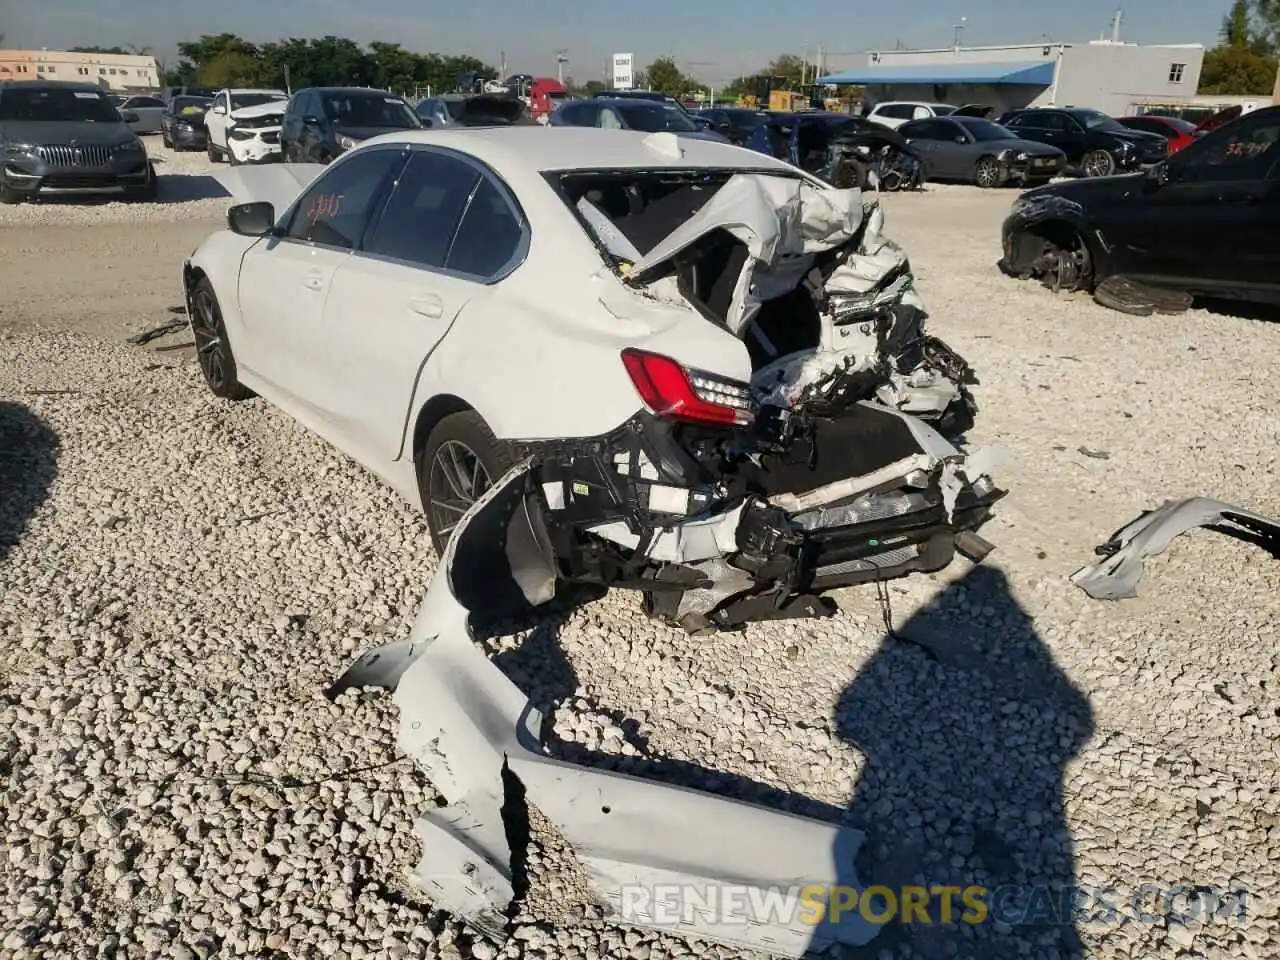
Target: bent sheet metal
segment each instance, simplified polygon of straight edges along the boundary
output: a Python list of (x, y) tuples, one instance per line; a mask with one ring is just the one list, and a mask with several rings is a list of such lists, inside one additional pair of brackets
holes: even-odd
[[(526, 802), (542, 811), (558, 828), (584, 866), (594, 892), (613, 922), (662, 930), (796, 958), (836, 943), (863, 945), (878, 931), (854, 909), (811, 925), (800, 901), (802, 890), (862, 889), (853, 864), (864, 837), (858, 831), (692, 790), (552, 759), (542, 742), (543, 717), (472, 641), (468, 618), (495, 589), (512, 590), (512, 579), (536, 582), (545, 558), (518, 528), (527, 521), (517, 506), (531, 466), (525, 461), (494, 485), (457, 526), (409, 638), (365, 653), (329, 690), (330, 697), (352, 687), (376, 686), (393, 689), (400, 716), (399, 745), (425, 772), (448, 803), (416, 822), (424, 853), (415, 875), (436, 903), (488, 933), (501, 938), (513, 892), (510, 837), (504, 817), (515, 817), (511, 778), (522, 786)], [(654, 910), (652, 900), (633, 894), (656, 889), (685, 891), (675, 909)], [(717, 888), (758, 891), (760, 896), (717, 896)], [(763, 901), (775, 909), (751, 911)]]

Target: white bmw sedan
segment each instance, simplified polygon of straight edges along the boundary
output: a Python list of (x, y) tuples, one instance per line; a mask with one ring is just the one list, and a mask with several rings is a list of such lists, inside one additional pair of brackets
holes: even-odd
[(495, 539), (527, 602), (543, 602), (563, 580), (641, 589), (649, 612), (692, 630), (731, 627), (756, 618), (830, 613), (829, 589), (945, 567), (957, 551), (978, 560), (992, 547), (975, 534), (998, 498), (988, 452), (963, 454), (949, 441), (973, 422), (969, 365), (924, 329), (925, 313), (905, 254), (882, 234), (883, 217), (875, 195), (834, 189), (783, 162), (736, 147), (663, 133), (514, 127), (405, 132), (372, 139), (325, 168), (286, 164), (233, 170), (222, 178), (241, 202), (183, 265), (183, 281), (202, 370), (212, 393), (234, 401), (258, 395), (295, 417), (423, 508), (437, 549), (483, 490), (516, 467), (527, 476), (523, 505)]

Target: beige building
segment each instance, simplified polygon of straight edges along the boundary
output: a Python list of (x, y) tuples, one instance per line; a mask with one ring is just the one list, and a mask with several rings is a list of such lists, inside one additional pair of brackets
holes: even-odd
[(156, 89), (161, 85), (156, 59), (149, 55), (127, 55), (36, 50), (0, 50), (0, 81), (58, 80), (95, 83), (107, 89), (122, 91)]

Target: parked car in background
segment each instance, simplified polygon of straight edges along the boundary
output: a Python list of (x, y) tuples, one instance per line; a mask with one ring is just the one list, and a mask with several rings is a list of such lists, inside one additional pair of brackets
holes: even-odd
[(624, 98), (610, 99), (598, 97), (593, 99), (570, 101), (561, 104), (551, 116), (550, 125), (634, 130), (648, 132), (669, 132), (692, 138), (729, 142), (728, 138), (695, 122), (688, 112), (677, 106), (645, 98)]
[(264, 170), (246, 171), (227, 222), (184, 262), (181, 275), (201, 369), (213, 394), (233, 400), (259, 394), (350, 455), (424, 511), (434, 545), (440, 550), (467, 509), (517, 463), (531, 458), (527, 495), (488, 541), (511, 560), (528, 602), (544, 602), (560, 580), (644, 590), (649, 614), (697, 630), (834, 608), (820, 593), (945, 568), (959, 551), (987, 548), (973, 533), (1001, 497), (980, 450), (968, 456), (946, 439), (969, 429), (973, 408), (966, 363), (925, 330), (925, 315), (905, 253), (882, 238), (875, 198), (831, 189), (788, 164), (723, 143), (688, 139), (677, 157), (642, 133), (524, 128), (406, 132), (356, 147), (299, 189)]
[(159, 98), (167, 102), (178, 96), (185, 96), (215, 98), (220, 89), (216, 87), (192, 85), (167, 86)]
[(281, 150), (285, 162), (312, 162), (327, 163), (366, 140), (381, 134), (421, 128), (423, 122), (403, 98), (384, 90), (340, 87), (314, 87), (300, 90), (293, 94), (284, 113), (280, 138)]
[(127, 126), (134, 114), (119, 112), (99, 86), (83, 83), (38, 80), (0, 83), (0, 202), (8, 204), (50, 196), (119, 195), (138, 200), (154, 200), (157, 190), (156, 172), (139, 137)]
[(1058, 148), (1066, 154), (1069, 167), (1087, 177), (1100, 177), (1160, 162), (1167, 158), (1169, 151), (1168, 141), (1163, 135), (1127, 128), (1111, 117), (1099, 111), (1085, 108), (1033, 108), (1017, 111), (1003, 124), (1023, 139), (1044, 143)]
[(924, 182), (921, 162), (911, 146), (893, 129), (845, 114), (822, 111), (807, 111), (794, 113), (766, 112), (745, 143), (746, 148), (789, 162), (837, 187), (865, 189), (873, 185), (886, 191), (916, 188)]
[(135, 95), (122, 98), (118, 108), (122, 112), (130, 112), (138, 118), (127, 125), (137, 134), (150, 134), (160, 132), (162, 117), (166, 108), (164, 101), (156, 97), (145, 95)]
[(212, 97), (179, 96), (170, 100), (161, 119), (161, 132), (164, 145), (177, 151), (198, 150), (207, 150), (207, 133), (203, 119), (213, 103)]
[(710, 122), (712, 129), (726, 137), (731, 142), (740, 146), (745, 145), (752, 132), (762, 123), (767, 116), (766, 112), (752, 108), (738, 107), (714, 107), (694, 111), (695, 118), (700, 117)]
[(959, 180), (990, 189), (1010, 182), (1023, 186), (1040, 185), (1061, 174), (1066, 164), (1066, 154), (1056, 147), (1035, 141), (1023, 139), (1009, 129), (989, 120), (972, 117), (940, 117), (909, 122), (898, 127), (898, 132), (913, 147), (924, 163), (926, 178), (937, 180)]
[(424, 127), (437, 128), (460, 126), (474, 127), (489, 126), (524, 125), (534, 123), (524, 102), (513, 96), (502, 94), (446, 94), (421, 100), (415, 108), (416, 115)]
[(680, 100), (668, 94), (655, 91), (635, 90), (604, 90), (594, 94), (595, 98), (618, 100), (641, 100), (661, 103), (679, 110), (686, 114), (702, 129), (711, 129), (711, 121), (697, 116)]
[(220, 162), (228, 158), (232, 164), (270, 162), (280, 158), (280, 133), (283, 115), (289, 98), (283, 91), (272, 89), (226, 89), (218, 92), (205, 118), (208, 157), (211, 162)]
[(1196, 125), (1180, 118), (1154, 115), (1142, 115), (1117, 118), (1117, 122), (1127, 128), (1157, 134), (1165, 137), (1168, 141), (1168, 152), (1172, 155), (1193, 142), (1197, 135)]
[(884, 101), (874, 105), (864, 119), (892, 128), (896, 128), (909, 121), (949, 116), (958, 109), (956, 105), (941, 103), (906, 101)]
[(1052, 184), (1020, 195), (1004, 224), (1002, 270), (1012, 276), (1040, 278), (1064, 289), (1093, 289), (1112, 276), (1197, 295), (1280, 304), (1280, 107), (1258, 109), (1204, 136), (1144, 172), (1108, 178)]

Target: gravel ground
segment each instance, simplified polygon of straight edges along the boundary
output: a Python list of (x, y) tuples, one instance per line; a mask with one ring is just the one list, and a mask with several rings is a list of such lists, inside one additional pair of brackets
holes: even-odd
[[(934, 652), (887, 637), (872, 590), (846, 591), (834, 620), (754, 625), (743, 632), (695, 640), (646, 620), (628, 592), (550, 614), (537, 627), (483, 641), (498, 663), (554, 717), (560, 753), (847, 820), (870, 831), (868, 874), (879, 882), (1017, 884), (1109, 885), (1120, 916), (1076, 923), (886, 929), (868, 956), (1257, 958), (1280, 956), (1280, 694), (1280, 566), (1260, 548), (1197, 530), (1148, 563), (1137, 601), (1093, 602), (1065, 579), (1111, 531), (1166, 497), (1205, 493), (1280, 517), (1280, 402), (1274, 388), (1280, 325), (1195, 311), (1181, 317), (1131, 318), (998, 275), (997, 228), (1012, 195), (952, 187), (888, 199), (890, 229), (910, 250), (937, 331), (979, 368), (977, 441), (1002, 440), (1017, 456), (998, 477), (1011, 492), (983, 534), (999, 547), (986, 563), (891, 585), (893, 622)], [(215, 403), (184, 354), (122, 345), (119, 335), (160, 323), (197, 224), (151, 223), (144, 232), (109, 224), (77, 231), (82, 244), (0, 315), (0, 631), (0, 763), (3, 767), (0, 954), (17, 957), (370, 956), (731, 957), (729, 950), (610, 927), (595, 918), (564, 844), (536, 818), (528, 893), (505, 951), (473, 937), (406, 884), (417, 855), (410, 820), (435, 797), (413, 766), (394, 754), (395, 711), (386, 696), (350, 693), (331, 705), (320, 692), (361, 650), (405, 633), (435, 564), (422, 519), (369, 476), (262, 402)], [(1149, 889), (1138, 920), (1131, 900), (1143, 886), (1242, 887), (1253, 893), (1243, 920), (1172, 922)], [(30, 273), (68, 233), (0, 230), (0, 285)], [(89, 289), (99, 301), (61, 314), (52, 305)]]

